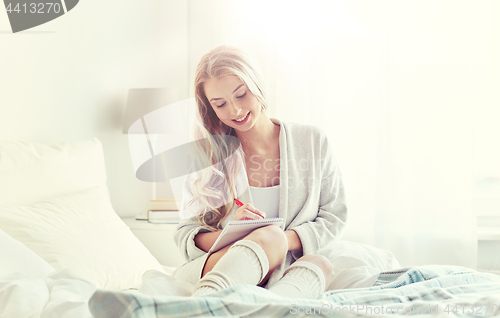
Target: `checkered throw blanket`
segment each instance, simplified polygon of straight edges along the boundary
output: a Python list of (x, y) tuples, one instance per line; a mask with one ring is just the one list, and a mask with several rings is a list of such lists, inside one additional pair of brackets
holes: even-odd
[(487, 317), (500, 314), (500, 276), (492, 274), (478, 272), (467, 268), (452, 266), (433, 265), (407, 268), (381, 273), (373, 287), (327, 291), (317, 299), (284, 298), (274, 294), (265, 289), (249, 285), (240, 285), (203, 297), (154, 297), (137, 293), (97, 290), (89, 302), (89, 307), (95, 318), (108, 317), (132, 317), (136, 318), (167, 317), (207, 317), (211, 316), (240, 317), (362, 317), (386, 316), (395, 317), (411, 315), (422, 317)]

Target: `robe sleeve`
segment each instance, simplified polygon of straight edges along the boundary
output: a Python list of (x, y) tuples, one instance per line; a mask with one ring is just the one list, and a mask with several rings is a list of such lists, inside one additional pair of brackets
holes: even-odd
[[(187, 262), (206, 254), (206, 252), (196, 246), (194, 238), (198, 233), (210, 232), (212, 230), (207, 227), (202, 226), (196, 217), (197, 216), (193, 216), (182, 220), (178, 225), (174, 234), (174, 240), (181, 253)], [(180, 211), (181, 215), (187, 215), (186, 211), (189, 202), (193, 197), (191, 188), (192, 184), (192, 179), (186, 178), (183, 183), (182, 198), (182, 203)]]
[(329, 141), (325, 134), (322, 132), (320, 147), (321, 178), (319, 207), (316, 212), (317, 214), (313, 221), (308, 221), (292, 228), (300, 238), (302, 245), (302, 250), (292, 251), (292, 256), (296, 259), (300, 258), (302, 255), (315, 254), (321, 249), (337, 240), (341, 237), (347, 218), (347, 210), (341, 172), (333, 155)]

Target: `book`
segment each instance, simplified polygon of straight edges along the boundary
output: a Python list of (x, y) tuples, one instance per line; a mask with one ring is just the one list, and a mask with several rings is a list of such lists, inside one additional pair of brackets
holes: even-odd
[(135, 217), (136, 220), (146, 220), (147, 222), (148, 216), (148, 210), (143, 210), (145, 211), (141, 211), (139, 215), (138, 213)]
[(208, 253), (218, 252), (217, 251), (234, 242), (242, 238), (251, 233), (255, 229), (269, 225), (275, 225), (279, 226), (283, 223), (284, 219), (282, 218), (271, 218), (267, 219), (250, 220), (236, 221), (229, 221), (224, 228), (222, 232), (214, 243)]
[(154, 210), (166, 210), (177, 211), (181, 205), (182, 202), (177, 200), (150, 200), (151, 208), (149, 209)]
[(147, 218), (148, 222), (153, 223), (178, 223), (180, 222), (180, 218), (179, 211), (177, 210), (148, 210)]

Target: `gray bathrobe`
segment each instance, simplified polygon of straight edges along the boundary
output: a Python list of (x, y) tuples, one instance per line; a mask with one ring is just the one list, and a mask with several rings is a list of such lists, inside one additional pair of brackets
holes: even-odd
[[(284, 272), (292, 263), (303, 255), (312, 254), (323, 254), (328, 255), (327, 249), (332, 247), (340, 237), (346, 221), (347, 211), (341, 174), (336, 161), (332, 152), (332, 146), (328, 138), (320, 129), (315, 126), (284, 122), (271, 118), (272, 122), (280, 125), (279, 143), (280, 151), (280, 192), (279, 217), (284, 218), (283, 230), (294, 230), (298, 235), (301, 241), (303, 249), (298, 251), (289, 251), (280, 266), (272, 273), (266, 286), (267, 289), (280, 279)], [(173, 273), (175, 277), (194, 284), (199, 280), (208, 254), (195, 245), (194, 238), (196, 234), (211, 231), (206, 227), (202, 227), (195, 217), (181, 221), (173, 238), (187, 262), (181, 266)], [(183, 205), (192, 198), (191, 186), (186, 182), (183, 189)], [(237, 195), (240, 201), (253, 204), (251, 194), (249, 190)], [(233, 217), (238, 207), (236, 206), (225, 220), (223, 226), (227, 224)], [(248, 189), (248, 178), (245, 178), (246, 183)]]

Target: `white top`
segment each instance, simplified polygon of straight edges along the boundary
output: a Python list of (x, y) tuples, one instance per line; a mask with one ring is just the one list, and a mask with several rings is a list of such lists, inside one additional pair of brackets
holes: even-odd
[(280, 188), (280, 184), (275, 186), (267, 187), (257, 187), (249, 186), (251, 193), (253, 204), (257, 209), (266, 213), (266, 218), (276, 218), (279, 216)]

